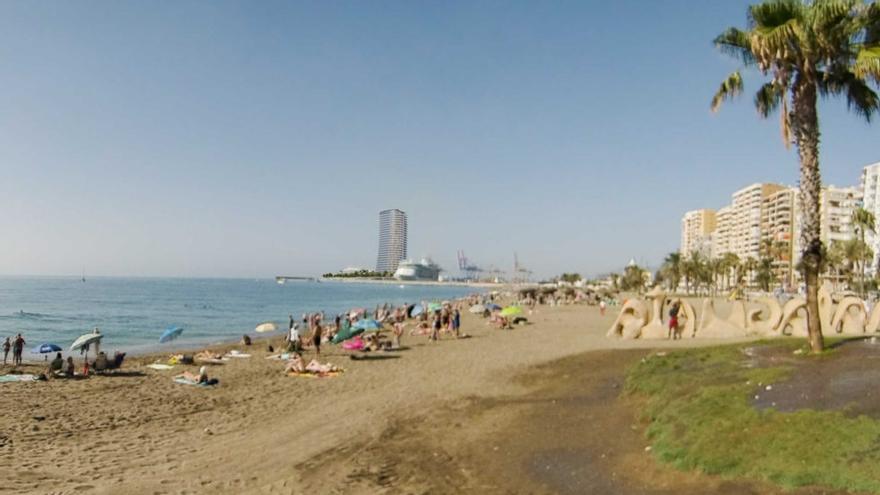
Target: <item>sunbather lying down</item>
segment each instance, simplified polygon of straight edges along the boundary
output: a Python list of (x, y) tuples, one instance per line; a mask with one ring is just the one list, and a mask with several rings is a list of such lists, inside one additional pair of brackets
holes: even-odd
[(186, 371), (183, 374), (175, 376), (174, 379), (181, 379), (191, 384), (208, 385), (214, 385), (218, 383), (218, 379), (209, 379), (206, 366), (202, 366), (197, 374)]
[(195, 359), (201, 361), (207, 361), (209, 362), (214, 361), (218, 361), (222, 360), (223, 356), (221, 353), (212, 352), (206, 349), (206, 350), (201, 351), (194, 356)]
[(319, 374), (323, 374), (342, 371), (342, 369), (329, 363), (322, 364), (313, 358), (306, 366), (303, 363), (302, 357), (295, 353), (285, 369), (285, 373), (306, 374), (306, 373)]

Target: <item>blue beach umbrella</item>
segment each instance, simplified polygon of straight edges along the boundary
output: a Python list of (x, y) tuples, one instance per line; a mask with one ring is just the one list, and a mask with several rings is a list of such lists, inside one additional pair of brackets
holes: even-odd
[(412, 310), (411, 312), (411, 316), (417, 316), (423, 313), (424, 311), (424, 307), (420, 305), (416, 305)]
[(58, 352), (63, 351), (61, 347), (55, 344), (51, 343), (44, 343), (39, 346), (35, 347), (31, 352), (37, 354), (45, 354), (53, 352)]
[(484, 306), (491, 311), (495, 311), (500, 310), (503, 308), (499, 305), (490, 303)]
[[(58, 352), (63, 349), (59, 346), (52, 343), (44, 343), (39, 346), (35, 347), (31, 352), (35, 354), (46, 354), (54, 352)], [(46, 356), (46, 360), (48, 360), (48, 356)]]
[(364, 319), (356, 322), (353, 326), (353, 328), (364, 331), (377, 331), (382, 329), (382, 324), (377, 321), (373, 319)]
[(162, 333), (159, 339), (159, 343), (165, 343), (175, 339), (180, 336), (184, 329), (181, 327), (170, 326)]

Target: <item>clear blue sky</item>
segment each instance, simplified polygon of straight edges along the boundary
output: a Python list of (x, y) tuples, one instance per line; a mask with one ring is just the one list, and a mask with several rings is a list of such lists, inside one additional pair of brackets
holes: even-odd
[[(733, 190), (758, 180), (797, 184), (797, 156), (782, 146), (777, 119), (758, 120), (749, 95), (712, 116), (709, 99), (735, 63), (715, 51), (710, 40), (729, 25), (745, 25), (746, 1), (629, 0), (608, 2), (177, 2), (2, 2), (0, 10), (0, 274), (78, 274), (83, 267), (91, 275), (258, 276), (322, 273), (349, 265), (375, 265), (378, 210), (397, 207), (408, 212), (411, 255), (429, 254), (451, 271), (459, 248), (480, 264), (509, 268), (515, 250), (524, 264), (544, 276), (572, 270), (592, 275), (621, 267), (632, 257), (651, 266), (678, 246), (680, 214), (691, 208), (723, 206)], [(880, 160), (880, 131), (847, 114), (843, 101), (829, 101), (820, 107), (823, 130), (822, 164), (826, 183), (857, 185), (861, 166)]]

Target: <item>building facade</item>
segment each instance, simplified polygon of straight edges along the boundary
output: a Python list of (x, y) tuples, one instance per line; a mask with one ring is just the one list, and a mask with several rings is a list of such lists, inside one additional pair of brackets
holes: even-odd
[(771, 194), (765, 198), (762, 213), (761, 231), (762, 235), (762, 250), (771, 252), (760, 253), (764, 255), (772, 254), (774, 272), (777, 279), (781, 281), (785, 287), (790, 288), (794, 286), (796, 277), (795, 269), (799, 243), (797, 240), (799, 229), (797, 228), (798, 210), (797, 188), (785, 188)]
[(379, 212), (379, 244), (376, 268), (377, 272), (395, 272), (400, 262), (407, 258), (407, 218), (406, 213), (398, 209), (390, 209)]
[(697, 251), (706, 256), (710, 256), (710, 250), (711, 246), (710, 235), (716, 230), (716, 212), (710, 209), (702, 209), (688, 212), (682, 217), (681, 234), (681, 246), (680, 251), (684, 257), (689, 256), (691, 252)]
[(733, 213), (730, 232), (729, 251), (735, 253), (742, 261), (749, 258), (760, 259), (762, 242), (764, 236), (762, 230), (762, 219), (764, 215), (764, 209), (767, 204), (765, 200), (773, 194), (786, 189), (784, 185), (765, 183), (756, 183), (739, 190), (733, 193), (731, 206)]
[[(862, 197), (863, 208), (872, 213), (876, 219), (880, 219), (880, 161), (864, 167), (861, 175), (860, 186)], [(874, 258), (868, 268), (869, 272), (873, 275), (877, 273), (878, 267), (878, 255), (880, 255), (880, 234), (868, 231), (866, 234), (866, 242), (870, 246), (874, 253)], [(877, 225), (875, 230), (880, 230), (880, 225)]]

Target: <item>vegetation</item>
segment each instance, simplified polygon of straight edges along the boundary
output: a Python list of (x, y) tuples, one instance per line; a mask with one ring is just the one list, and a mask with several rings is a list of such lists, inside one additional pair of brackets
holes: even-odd
[[(820, 235), (820, 198), (821, 182), (819, 156), (820, 133), (817, 108), (818, 96), (845, 96), (850, 110), (869, 120), (880, 107), (880, 100), (869, 84), (880, 84), (880, 3), (865, 4), (862, 0), (815, 0), (809, 3), (798, 0), (768, 0), (750, 7), (748, 11), (749, 29), (729, 28), (714, 40), (715, 45), (723, 52), (739, 60), (745, 68), (756, 69), (769, 79), (755, 94), (754, 103), (760, 115), (766, 118), (781, 107), (781, 129), (785, 146), (795, 143), (800, 159), (800, 199), (802, 210), (802, 267), (807, 289), (808, 328), (812, 351), (819, 352), (824, 346), (820, 327), (817, 296), (823, 251)], [(740, 71), (735, 71), (722, 83), (711, 104), (713, 111), (718, 109), (723, 101), (739, 95), (743, 90), (743, 79)]]
[(865, 241), (866, 232), (875, 233), (875, 219), (874, 214), (863, 208), (858, 208), (853, 212), (852, 224), (858, 236), (859, 241), (858, 248), (856, 255), (861, 267), (860, 274), (860, 292), (864, 298), (866, 294), (865, 279), (866, 264), (873, 259), (873, 254)]
[(393, 272), (380, 272), (363, 269), (354, 272), (346, 273), (339, 272), (337, 273), (326, 273), (322, 276), (325, 278), (393, 278)]
[(618, 282), (621, 290), (628, 291), (641, 292), (644, 290), (646, 283), (646, 278), (650, 275), (644, 269), (634, 264), (632, 264), (625, 267), (623, 275)]
[(583, 279), (579, 273), (564, 273), (558, 277), (558, 280), (569, 283), (573, 284)]
[[(696, 470), (715, 475), (767, 480), (788, 488), (811, 485), (818, 485), (843, 490), (880, 492), (880, 452), (876, 447), (880, 442), (880, 422), (863, 416), (852, 418), (838, 412), (804, 410), (792, 413), (782, 413), (771, 409), (759, 410), (750, 405), (750, 399), (768, 384), (786, 377), (793, 371), (784, 367), (756, 368), (748, 366), (740, 345), (689, 350), (648, 357), (628, 372), (627, 391), (647, 399), (644, 417), (649, 423), (647, 432), (654, 454), (659, 460), (683, 470)], [(767, 344), (785, 347), (789, 352), (806, 344), (802, 339)], [(813, 356), (806, 356), (799, 359), (818, 359)]]

